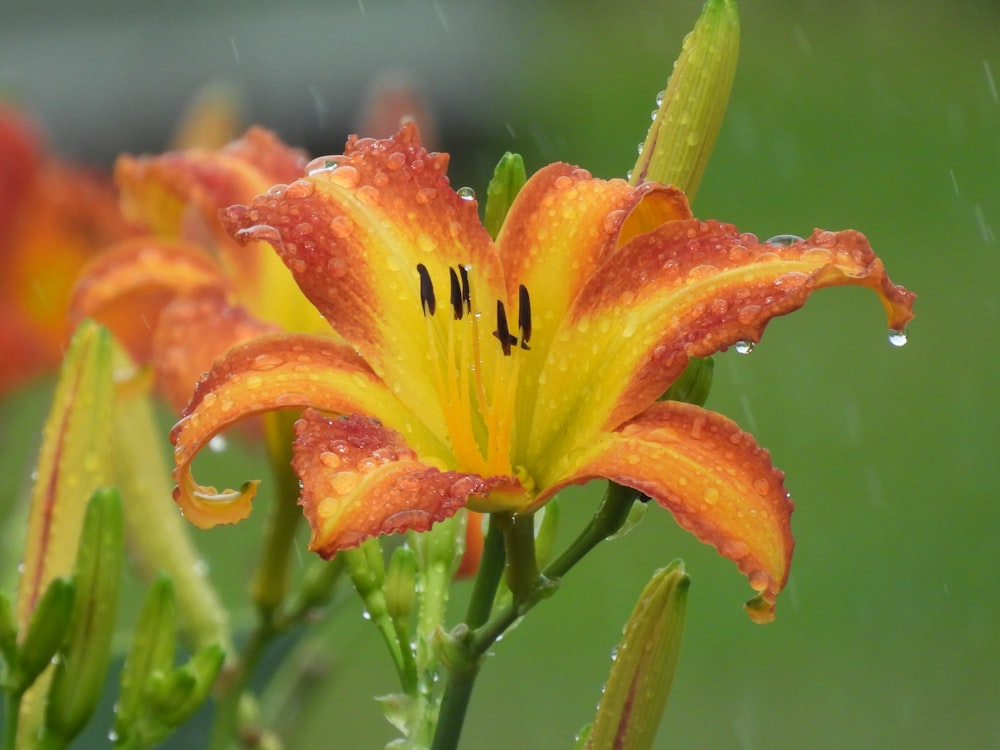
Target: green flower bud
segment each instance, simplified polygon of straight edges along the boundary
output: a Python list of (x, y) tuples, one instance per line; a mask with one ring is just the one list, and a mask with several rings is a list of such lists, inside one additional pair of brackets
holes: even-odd
[(505, 218), (516, 196), (527, 180), (523, 158), (518, 154), (507, 152), (498, 163), (487, 189), (484, 225), (491, 237), (495, 239), (499, 233)]
[(739, 44), (739, 18), (735, 0), (707, 0), (695, 27), (684, 40), (681, 54), (676, 62), (670, 80), (630, 178), (630, 184), (637, 185), (647, 180), (678, 186), (693, 200), (719, 131), (728, 101), (735, 73)]
[(17, 692), (22, 692), (28, 688), (49, 664), (64, 641), (69, 628), (71, 614), (73, 609), (74, 585), (68, 578), (57, 578), (52, 580), (37, 603), (30, 620), (23, 640), (15, 658), (9, 661), (17, 666), (12, 671), (12, 681)]
[(397, 630), (406, 630), (412, 612), (416, 602), (416, 557), (413, 551), (408, 546), (404, 545), (399, 547), (394, 551), (390, 560), (385, 582), (385, 594), (388, 613), (395, 623)]
[(673, 400), (702, 406), (707, 400), (713, 380), (714, 368), (714, 359), (709, 358), (691, 358), (685, 370), (660, 398), (659, 400)]
[(0, 592), (0, 655), (8, 667), (12, 667), (17, 658), (17, 625), (10, 599)]
[(102, 692), (108, 665), (124, 554), (122, 509), (117, 490), (101, 489), (93, 494), (87, 508), (80, 540), (74, 574), (75, 590), (71, 623), (63, 657), (56, 667), (49, 693), (43, 732), (67, 742), (80, 731), (92, 713)]
[(172, 583), (168, 577), (160, 576), (151, 585), (138, 621), (121, 676), (121, 692), (116, 704), (114, 730), (120, 741), (128, 737), (141, 712), (144, 691), (152, 676), (157, 673), (166, 673), (172, 669), (176, 634), (176, 618)]
[(631, 616), (624, 629), (622, 639), (616, 651), (614, 664), (585, 747), (586, 750), (647, 750), (651, 747), (664, 710), (676, 668), (683, 628), (689, 579), (680, 560), (656, 572), (643, 591)]
[(155, 674), (149, 686), (149, 716), (164, 726), (169, 732), (183, 723), (203, 704), (208, 697), (224, 661), (225, 653), (219, 645), (210, 645), (198, 651), (183, 665), (164, 675), (160, 673)]

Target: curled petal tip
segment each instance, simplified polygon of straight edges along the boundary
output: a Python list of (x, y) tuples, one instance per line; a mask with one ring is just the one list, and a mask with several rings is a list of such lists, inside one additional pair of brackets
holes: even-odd
[(186, 519), (199, 528), (206, 529), (223, 524), (233, 524), (245, 519), (251, 511), (259, 480), (249, 480), (243, 483), (238, 491), (229, 489), (219, 492), (215, 487), (198, 485), (189, 474), (185, 479), (179, 480), (174, 492), (174, 499)]

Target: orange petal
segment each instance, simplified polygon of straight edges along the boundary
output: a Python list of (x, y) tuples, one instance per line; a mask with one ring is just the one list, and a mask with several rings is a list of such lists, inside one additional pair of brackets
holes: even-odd
[(257, 320), (242, 308), (232, 306), (220, 290), (208, 287), (178, 297), (163, 309), (153, 337), (153, 363), (157, 389), (178, 413), (189, 401), (200, 377), (211, 368), (213, 361), (233, 347), (265, 334), (279, 333), (278, 327)]
[(176, 465), (174, 476), (177, 486), (173, 495), (187, 518), (198, 527), (206, 528), (221, 523), (234, 523), (248, 516), (257, 481), (247, 482), (238, 490), (219, 492), (214, 488), (197, 485), (191, 474), (191, 464), (197, 454), (215, 435), (244, 418), (276, 409), (312, 407), (331, 413), (363, 413), (377, 416), (389, 427), (404, 435), (408, 443), (428, 455), (447, 456), (449, 452), (398, 401), (352, 348), (328, 338), (298, 334), (280, 334), (259, 337), (232, 349), (215, 362), (211, 370), (198, 385), (184, 415), (171, 432)]
[(606, 478), (647, 494), (672, 513), (679, 524), (735, 562), (759, 595), (747, 605), (753, 619), (763, 621), (772, 618), (775, 597), (786, 583), (794, 544), (789, 524), (793, 505), (783, 485), (784, 474), (772, 465), (768, 451), (759, 447), (754, 438), (726, 417), (693, 405), (676, 402), (657, 402), (613, 433), (606, 433), (594, 446), (562, 462), (561, 469), (569, 474), (544, 494), (550, 496), (565, 484), (585, 482), (595, 478)]
[[(799, 309), (813, 290), (829, 286), (856, 285), (874, 289), (887, 311), (889, 328), (901, 330), (912, 317), (914, 294), (892, 284), (864, 236), (852, 230), (836, 233), (817, 230), (810, 238), (786, 245), (761, 243), (752, 235), (741, 234), (731, 225), (689, 220), (669, 222), (650, 233), (637, 236), (603, 266), (576, 299), (574, 309), (560, 333), (560, 348), (550, 356), (543, 377), (547, 383), (540, 389), (532, 447), (535, 453), (572, 449), (552, 443), (556, 438), (584, 443), (600, 429), (612, 429), (637, 413), (662, 394), (684, 368), (689, 356), (707, 356), (742, 340), (757, 342), (770, 319)], [(578, 409), (579, 393), (585, 393), (588, 409)], [(567, 372), (559, 365), (573, 362)]]
[(137, 363), (148, 363), (152, 356), (152, 342), (162, 310), (178, 295), (197, 288), (206, 287), (224, 290), (229, 285), (213, 260), (198, 247), (180, 241), (172, 242), (144, 237), (124, 241), (97, 257), (84, 268), (77, 280), (70, 303), (70, 324), (74, 325), (88, 316), (105, 324)]
[(651, 184), (635, 189), (622, 180), (606, 181), (592, 178), (588, 172), (568, 164), (552, 164), (534, 174), (519, 192), (505, 220), (497, 241), (508, 287), (507, 299), (518, 300), (518, 286), (523, 284), (529, 292), (532, 313), (531, 356), (523, 357), (519, 377), (522, 392), (519, 397), (518, 428), (528, 435), (531, 429), (538, 378), (553, 340), (573, 301), (601, 264), (607, 262), (623, 241), (622, 236), (630, 237), (647, 224), (654, 226), (691, 215), (685, 197), (678, 189)]
[(327, 559), (339, 550), (354, 547), (370, 537), (407, 530), (427, 531), (433, 523), (448, 518), (464, 506), (469, 496), (485, 497), (490, 492), (490, 483), (479, 476), (450, 471), (442, 471), (421, 461), (399, 434), (364, 416), (328, 418), (309, 408), (296, 423), (293, 464), (303, 486), (300, 503), (312, 529), (309, 548)]
[[(233, 206), (224, 213), (223, 222), (241, 241), (270, 240), (302, 290), (339, 334), (349, 341), (410, 408), (441, 435), (445, 431), (435, 367), (415, 365), (429, 360), (434, 346), (446, 347), (446, 323), (453, 318), (449, 300), (449, 273), (461, 266), (469, 269), (473, 307), (491, 310), (504, 294), (500, 267), (491, 240), (479, 221), (474, 201), (463, 201), (450, 187), (445, 173), (447, 155), (427, 153), (413, 125), (408, 123), (394, 138), (381, 141), (351, 137), (345, 155), (315, 159), (306, 178), (258, 197), (250, 206)], [(436, 286), (439, 312), (425, 316), (418, 266), (423, 266), (431, 283)]]
[(455, 574), (455, 578), (466, 578), (474, 576), (478, 571), (484, 549), (483, 514), (469, 511), (466, 520), (465, 546), (461, 562)]
[(193, 149), (143, 157), (121, 156), (116, 165), (116, 178), (122, 192), (122, 211), (128, 216), (146, 225), (156, 234), (169, 239), (184, 239), (208, 247), (214, 247), (240, 298), (246, 300), (258, 298), (265, 273), (260, 266), (271, 252), (262, 247), (249, 250), (239, 248), (219, 225), (218, 212), (227, 205), (245, 202), (274, 184), (292, 180), (301, 174), (306, 158), (301, 151), (288, 147), (273, 134), (259, 127), (253, 127), (242, 138), (219, 150)]

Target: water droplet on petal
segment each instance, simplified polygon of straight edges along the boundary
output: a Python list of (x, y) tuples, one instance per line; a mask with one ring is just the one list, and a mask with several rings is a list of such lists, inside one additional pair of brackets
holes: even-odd
[(719, 501), (720, 493), (718, 489), (714, 487), (709, 487), (704, 490), (703, 498), (706, 503), (710, 505), (713, 505)]
[(466, 186), (467, 187), (460, 187), (456, 192), (459, 197), (464, 201), (474, 201), (476, 198), (476, 193), (474, 189)]
[(748, 355), (754, 350), (754, 342), (747, 340), (739, 340), (733, 345), (736, 352), (742, 355)]
[(778, 234), (766, 240), (765, 244), (776, 246), (789, 246), (804, 239), (802, 237), (792, 234)]
[(908, 336), (905, 330), (890, 330), (888, 338), (890, 344), (896, 347), (904, 347), (908, 342)]

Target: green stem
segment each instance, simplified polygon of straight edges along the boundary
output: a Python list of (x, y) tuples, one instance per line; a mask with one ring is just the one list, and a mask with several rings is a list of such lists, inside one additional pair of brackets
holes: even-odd
[(264, 618), (269, 618), (286, 597), (290, 578), (290, 567), (295, 534), (302, 518), (302, 514), (295, 501), (299, 493), (298, 479), (291, 467), (291, 435), (295, 415), (288, 413), (271, 413), (266, 416), (266, 424), (269, 460), (276, 485), (275, 497), (270, 510), (264, 542), (264, 552), (256, 571), (251, 587), (251, 598)]
[(495, 599), (498, 586), (504, 571), (505, 561), (505, 550), (503, 533), (495, 517), (491, 515), (485, 540), (479, 569), (469, 603), (465, 622), (471, 630), (480, 627), (488, 620)]
[(276, 491), (267, 522), (263, 544), (263, 552), (251, 583), (251, 599), (258, 609), (258, 624), (235, 660), (224, 668), (218, 682), (216, 712), (209, 743), (210, 750), (224, 750), (236, 740), (240, 727), (239, 708), (248, 684), (266, 647), (279, 632), (278, 623), (279, 609), (287, 597), (290, 577), (290, 567), (295, 534), (302, 516), (295, 501), (299, 491), (297, 479), (290, 466), (292, 426), (296, 415), (288, 413), (270, 413), (265, 418), (269, 460), (276, 487)]
[(476, 656), (483, 654), (508, 628), (550, 592), (558, 581), (588, 553), (601, 542), (618, 531), (626, 520), (633, 504), (639, 496), (635, 490), (610, 482), (600, 507), (587, 526), (562, 554), (544, 569), (538, 579), (536, 589), (519, 605), (517, 600), (495, 614), (492, 619), (473, 631), (469, 643), (471, 652)]
[(513, 598), (513, 604), (519, 608), (525, 606), (539, 587), (540, 579), (536, 556), (534, 532), (534, 518), (532, 514), (520, 515), (498, 513), (495, 517), (502, 530), (506, 556), (506, 579)]

